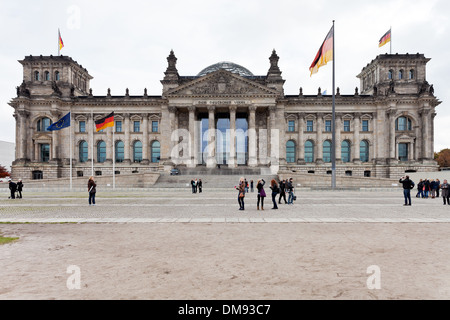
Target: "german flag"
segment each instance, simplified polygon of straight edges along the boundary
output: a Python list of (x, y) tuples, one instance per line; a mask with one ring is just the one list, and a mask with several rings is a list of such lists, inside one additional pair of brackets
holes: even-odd
[(386, 32), (383, 36), (383, 37), (380, 38), (379, 43), (379, 47), (381, 47), (385, 45), (387, 43), (391, 41), (391, 29), (388, 29), (390, 30)]
[(315, 58), (309, 69), (311, 71), (311, 75), (317, 73), (320, 67), (321, 67), (327, 64), (328, 62), (333, 60), (333, 45), (334, 29), (334, 25), (330, 30), (320, 48)]
[(64, 46), (62, 38), (60, 34), (59, 28), (58, 30), (58, 42), (59, 50), (61, 50)]
[(104, 129), (108, 127), (113, 127), (114, 125), (114, 112), (111, 113), (105, 117), (99, 120), (97, 120), (95, 121), (96, 129), (97, 132)]

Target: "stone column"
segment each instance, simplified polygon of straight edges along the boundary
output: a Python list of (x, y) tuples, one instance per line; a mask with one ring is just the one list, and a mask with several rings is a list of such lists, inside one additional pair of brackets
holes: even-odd
[(208, 148), (207, 167), (210, 168), (215, 168), (217, 163), (215, 156), (216, 143), (215, 134), (216, 136), (215, 127), (215, 106), (208, 106), (208, 122), (209, 126), (208, 131)]
[(249, 119), (248, 136), (249, 160), (248, 165), (251, 167), (256, 167), (257, 165), (256, 138), (256, 106), (251, 105), (253, 106), (249, 106)]
[(359, 113), (355, 113), (354, 124), (354, 135), (353, 140), (354, 140), (352, 144), (353, 145), (352, 150), (352, 154), (353, 162), (360, 162), (359, 150), (360, 144), (360, 128), (361, 118), (360, 120), (361, 114)]
[(237, 167), (236, 156), (236, 113), (237, 107), (235, 106), (231, 106), (229, 107), (230, 117), (230, 139), (229, 143), (230, 147), (230, 153), (228, 161), (228, 167), (233, 168)]
[(170, 132), (168, 138), (170, 143), (168, 144), (170, 145), (169, 154), (170, 160), (173, 164), (173, 159), (174, 157), (178, 157), (178, 148), (176, 151), (174, 147), (177, 142), (178, 144), (178, 138), (174, 137), (175, 141), (172, 140), (172, 136), (174, 133), (176, 129), (177, 124), (176, 123), (176, 115), (177, 109), (178, 108), (170, 106), (172, 107), (168, 107), (169, 113), (169, 124)]
[(279, 143), (278, 134), (276, 134), (276, 106), (271, 106), (267, 109), (269, 109), (269, 118), (270, 130), (268, 133), (269, 148), (268, 149), (270, 150), (269, 157), (271, 165), (271, 168), (274, 164), (278, 164), (279, 152)]
[(143, 116), (143, 132), (142, 151), (143, 155), (142, 164), (147, 165), (148, 165), (150, 161), (149, 160), (149, 123), (148, 119), (149, 115), (148, 113), (145, 113), (141, 116)]
[(337, 162), (341, 162), (342, 158), (341, 149), (341, 141), (342, 121), (342, 115), (338, 114), (336, 114), (336, 127), (335, 131), (336, 135), (335, 136), (335, 140), (336, 146), (331, 146), (335, 148), (336, 163)]
[(396, 159), (396, 138), (395, 121), (395, 117), (396, 111), (394, 110), (390, 110), (388, 111), (389, 117), (389, 151), (389, 157), (391, 161)]
[[(57, 160), (58, 157), (57, 152), (57, 146), (59, 145), (58, 140), (58, 135), (56, 130), (55, 130), (53, 131), (52, 132), (52, 137), (51, 156), (51, 160)], [(76, 138), (75, 140), (73, 135), (73, 140), (72, 144), (74, 153), (75, 153), (76, 146), (75, 144)]]
[(27, 157), (26, 153), (27, 147), (26, 149), (27, 143), (27, 139), (26, 120), (27, 116), (28, 118), (28, 113), (24, 111), (19, 111), (20, 127), (20, 145), (16, 147), (19, 151), (19, 159), (26, 159)]
[(317, 115), (317, 141), (317, 157), (316, 162), (320, 162), (319, 163), (323, 162), (323, 114), (319, 113)]
[(131, 131), (130, 124), (130, 115), (129, 113), (125, 113), (124, 115), (123, 113), (124, 119), (124, 163), (131, 164), (131, 160), (130, 153), (131, 148), (130, 131)]
[(196, 167), (196, 145), (195, 124), (195, 115), (196, 107), (194, 106), (190, 106), (188, 107), (189, 115), (189, 146), (189, 160), (187, 164), (188, 167), (192, 167), (192, 168)]
[(297, 154), (298, 162), (300, 164), (304, 164), (304, 147), (305, 143), (304, 138), (305, 114), (303, 113), (298, 113), (298, 127), (297, 125), (298, 130), (297, 149), (298, 156)]

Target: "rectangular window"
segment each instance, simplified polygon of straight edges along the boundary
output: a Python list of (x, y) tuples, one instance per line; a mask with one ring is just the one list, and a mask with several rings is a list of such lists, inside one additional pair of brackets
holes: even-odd
[(369, 120), (362, 120), (362, 131), (364, 132), (368, 132), (369, 130)]
[(140, 121), (134, 121), (134, 128), (133, 126), (134, 130), (132, 131), (136, 132), (140, 132)]
[(288, 132), (294, 132), (295, 130), (295, 121), (291, 120), (289, 120), (288, 123)]
[(313, 132), (314, 130), (313, 124), (313, 120), (307, 120), (307, 130), (305, 131), (309, 132)]
[(158, 121), (152, 121), (152, 132), (158, 132)]
[(344, 120), (344, 132), (350, 132), (350, 120)]
[(79, 132), (83, 133), (86, 132), (86, 122), (84, 121), (79, 121)]
[(331, 120), (325, 120), (325, 131), (327, 132), (331, 132), (332, 130), (331, 124)]
[(49, 162), (50, 156), (50, 145), (48, 144), (41, 144), (40, 147), (40, 151), (41, 161), (44, 162)]
[(120, 133), (121, 131), (122, 133), (122, 121), (116, 121), (115, 124), (116, 128), (116, 132)]
[(398, 157), (400, 161), (408, 161), (408, 144), (406, 143), (399, 143), (398, 146), (398, 151), (399, 157)]

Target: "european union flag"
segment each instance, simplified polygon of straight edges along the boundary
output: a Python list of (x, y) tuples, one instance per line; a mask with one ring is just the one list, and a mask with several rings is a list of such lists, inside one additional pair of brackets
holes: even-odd
[(51, 131), (60, 130), (62, 129), (70, 126), (70, 119), (71, 121), (70, 111), (69, 113), (64, 116), (64, 117), (60, 119), (56, 122), (50, 125), (47, 129), (47, 131)]

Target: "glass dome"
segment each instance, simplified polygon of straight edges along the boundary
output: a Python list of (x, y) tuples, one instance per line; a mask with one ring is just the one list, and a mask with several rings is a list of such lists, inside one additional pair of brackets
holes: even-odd
[(220, 62), (207, 67), (207, 68), (203, 69), (197, 76), (200, 77), (216, 71), (220, 69), (224, 69), (233, 73), (238, 74), (241, 76), (254, 76), (249, 70), (237, 64), (230, 62), (225, 62)]

